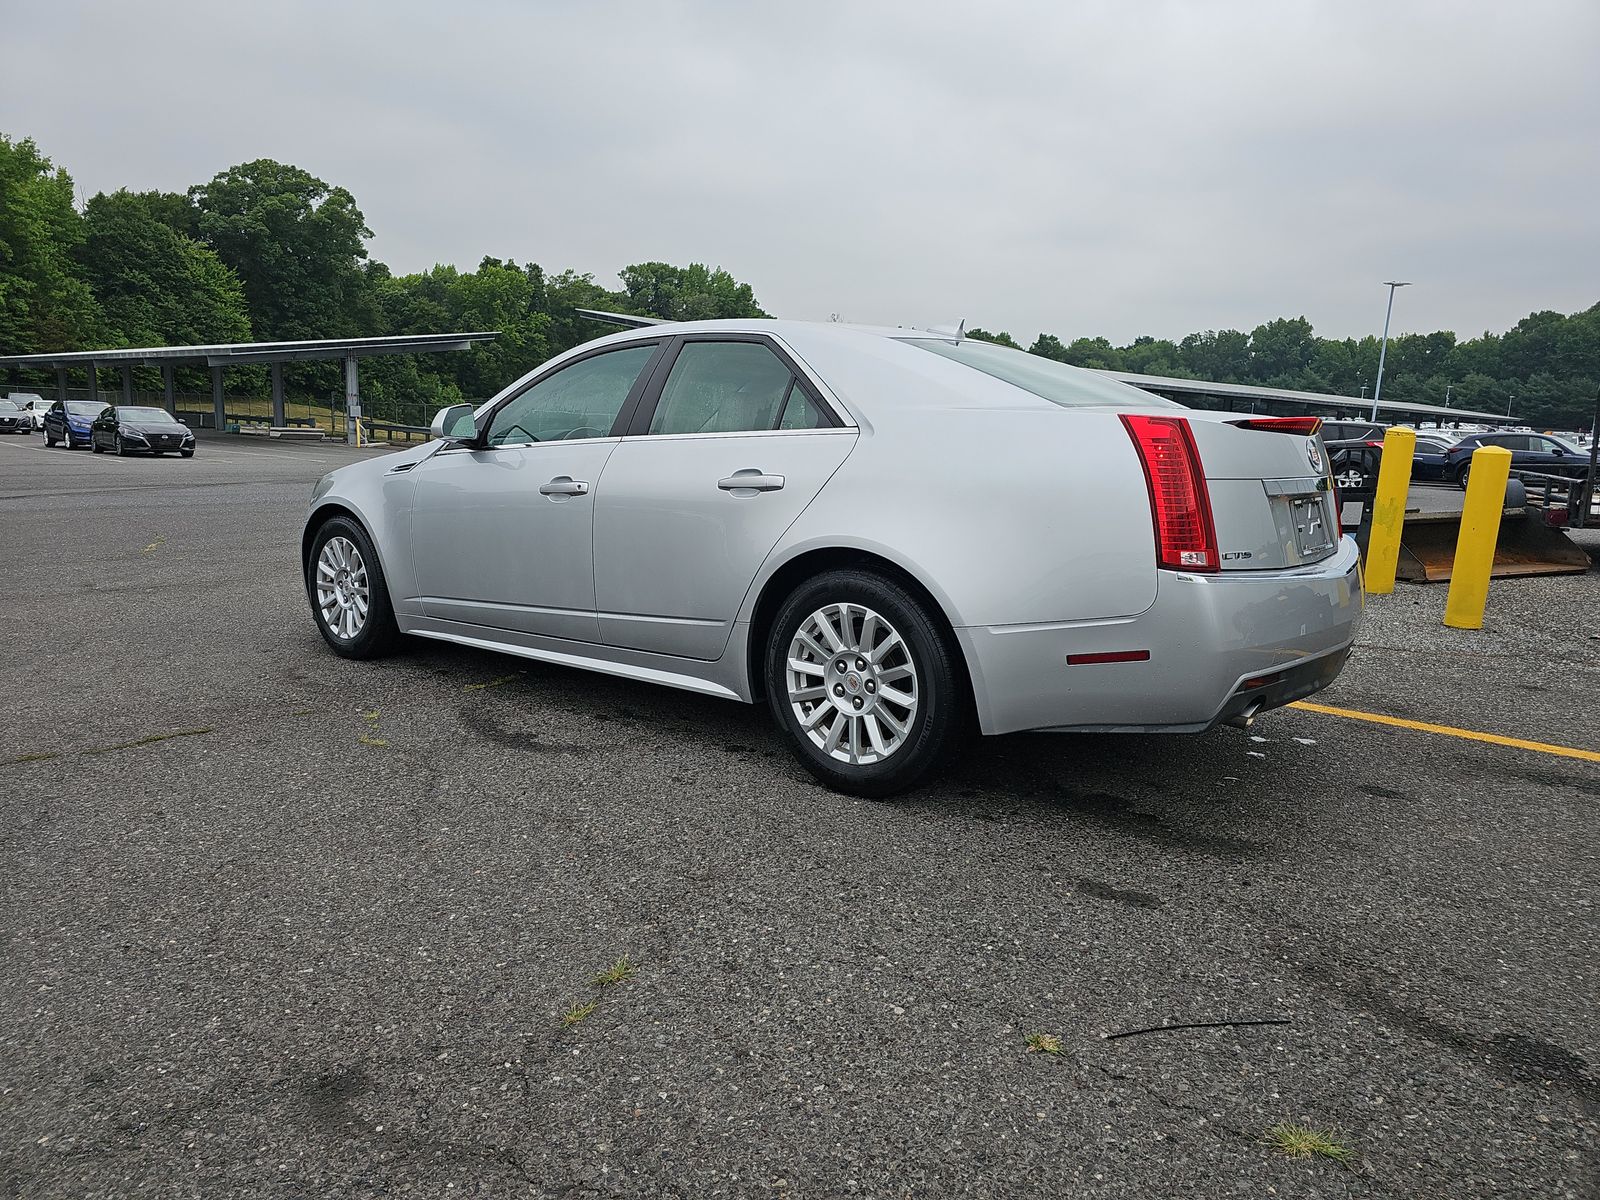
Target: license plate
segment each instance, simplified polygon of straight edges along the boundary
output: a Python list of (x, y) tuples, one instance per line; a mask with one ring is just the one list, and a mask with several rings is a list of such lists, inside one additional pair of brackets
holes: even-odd
[(1328, 507), (1321, 495), (1292, 498), (1291, 514), (1296, 533), (1297, 549), (1302, 559), (1321, 554), (1333, 548), (1336, 543), (1328, 515)]

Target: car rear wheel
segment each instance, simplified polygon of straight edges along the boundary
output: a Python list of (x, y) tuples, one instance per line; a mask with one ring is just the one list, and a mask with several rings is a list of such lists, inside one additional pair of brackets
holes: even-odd
[(47, 448), (53, 448), (56, 444), (57, 440), (53, 433), (47, 428), (44, 429), (45, 443)]
[(1456, 469), (1455, 476), (1455, 481), (1460, 488), (1465, 489), (1468, 485), (1470, 470), (1470, 460)]
[(774, 718), (797, 758), (818, 780), (838, 791), (866, 797), (885, 797), (914, 786), (952, 750), (962, 731), (967, 708), (962, 675), (950, 644), (921, 601), (893, 580), (868, 572), (829, 571), (799, 586), (784, 603), (773, 624), (766, 647), (766, 690)]
[(91, 433), (90, 446), (91, 452), (98, 454), (104, 452), (104, 447), (101, 446), (98, 439)]
[(393, 650), (399, 635), (381, 566), (367, 532), (351, 518), (335, 516), (323, 523), (314, 538), (306, 568), (306, 589), (320, 633), (332, 648), (342, 656), (359, 659), (379, 657)]

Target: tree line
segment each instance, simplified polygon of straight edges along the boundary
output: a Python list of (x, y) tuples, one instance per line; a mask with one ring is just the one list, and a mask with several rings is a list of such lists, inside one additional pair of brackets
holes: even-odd
[[(620, 288), (607, 288), (585, 273), (487, 255), (470, 272), (448, 265), (398, 276), (366, 251), (372, 232), (351, 193), (294, 166), (264, 159), (237, 165), (182, 193), (114, 191), (76, 205), (72, 179), (32, 142), (0, 135), (0, 355), (94, 348), (494, 330), (501, 336), (471, 352), (364, 360), (362, 388), (370, 414), (419, 422), (443, 403), (486, 398), (545, 359), (604, 331), (574, 310), (596, 308), (674, 319), (766, 317), (751, 288), (720, 268), (647, 261), (620, 271)], [(1505, 333), (1460, 340), (1451, 332), (1400, 335), (1389, 342), (1383, 394), (1391, 398), (1518, 413), (1540, 425), (1587, 426), (1600, 376), (1600, 308), (1572, 314), (1535, 312)], [(1119, 348), (1104, 338), (1038, 335), (1027, 351), (1078, 366), (1358, 396), (1376, 382), (1378, 339), (1320, 339), (1304, 317), (1274, 319), (1251, 330), (1204, 331), (1174, 341), (1145, 336)], [(310, 363), (287, 370), (290, 390), (325, 397), (339, 391), (336, 365)], [(971, 336), (1022, 348), (1009, 334), (974, 329)], [(256, 369), (246, 386), (265, 388), (265, 371)], [(202, 391), (209, 385), (197, 374), (189, 386)]]

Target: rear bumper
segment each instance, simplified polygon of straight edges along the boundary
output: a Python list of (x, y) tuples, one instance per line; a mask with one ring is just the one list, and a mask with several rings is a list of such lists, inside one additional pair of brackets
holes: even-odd
[[(1205, 576), (1161, 571), (1156, 601), (1146, 612), (1131, 618), (1053, 625), (966, 627), (957, 630), (973, 681), (981, 728), (991, 734), (1028, 730), (1200, 732), (1250, 709), (1274, 708), (1322, 689), (1338, 676), (1357, 633), (1364, 600), (1357, 548), (1347, 536), (1334, 555), (1308, 568), (1272, 572), (1240, 571)], [(1149, 660), (1068, 666), (1067, 655), (1148, 650)]]

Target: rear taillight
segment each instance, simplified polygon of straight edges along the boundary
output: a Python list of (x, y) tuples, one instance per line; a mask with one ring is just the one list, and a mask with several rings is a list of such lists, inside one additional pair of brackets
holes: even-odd
[(1313, 416), (1303, 417), (1259, 417), (1233, 423), (1240, 428), (1297, 435), (1309, 437), (1318, 433), (1322, 424), (1322, 418)]
[(1186, 418), (1130, 414), (1120, 416), (1138, 451), (1147, 482), (1157, 538), (1158, 565), (1165, 568), (1202, 572), (1219, 570), (1220, 562), (1209, 496), (1192, 432)]

